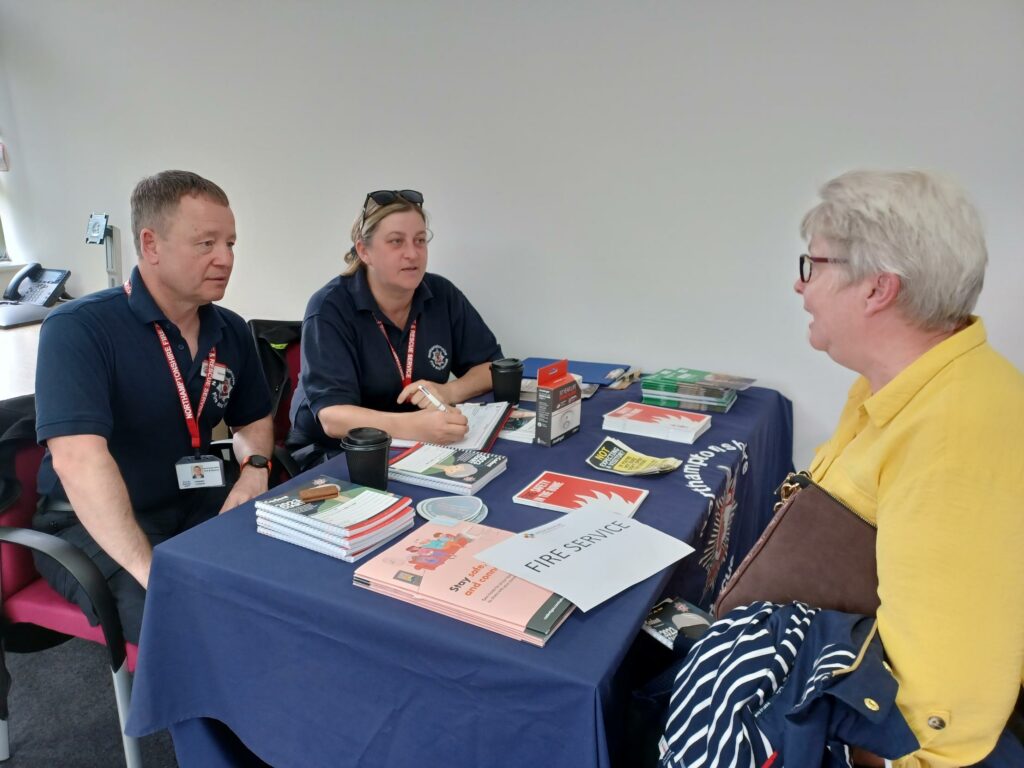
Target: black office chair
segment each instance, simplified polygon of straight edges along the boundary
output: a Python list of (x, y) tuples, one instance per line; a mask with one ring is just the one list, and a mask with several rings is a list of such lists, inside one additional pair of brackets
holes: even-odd
[(271, 389), (275, 447), (273, 452), (274, 470), (271, 485), (275, 485), (298, 474), (300, 469), (284, 445), (291, 427), (290, 418), (290, 404), (298, 383), (301, 361), (301, 321), (265, 320), (255, 319), (247, 322), (253, 335), (264, 372)]

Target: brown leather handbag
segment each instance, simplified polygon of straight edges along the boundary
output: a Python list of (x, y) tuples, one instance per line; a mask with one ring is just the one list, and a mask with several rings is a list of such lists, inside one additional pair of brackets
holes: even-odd
[(778, 603), (800, 601), (816, 607), (874, 616), (879, 604), (875, 547), (877, 530), (873, 525), (812, 481), (806, 472), (790, 474), (780, 487), (774, 516), (760, 537), (722, 589), (714, 605), (715, 617), (721, 617), (736, 607), (763, 600)]

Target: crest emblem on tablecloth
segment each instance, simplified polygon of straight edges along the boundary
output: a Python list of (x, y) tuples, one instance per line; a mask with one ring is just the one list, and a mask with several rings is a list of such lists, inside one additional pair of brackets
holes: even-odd
[(449, 361), (449, 355), (447, 351), (443, 346), (436, 344), (429, 349), (427, 354), (429, 362), (434, 369), (438, 371), (443, 371), (447, 368)]
[(724, 492), (711, 502), (713, 506), (710, 519), (711, 528), (706, 540), (706, 544), (699, 561), (706, 573), (703, 595), (709, 595), (715, 587), (720, 572), (728, 553), (731, 528), (737, 506), (736, 497), (736, 487), (739, 473), (734, 473), (728, 466), (720, 466), (726, 473), (726, 483)]

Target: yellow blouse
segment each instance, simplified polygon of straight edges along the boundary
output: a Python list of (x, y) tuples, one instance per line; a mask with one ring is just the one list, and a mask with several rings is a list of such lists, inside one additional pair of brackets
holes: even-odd
[(892, 669), (900, 685), (897, 703), (922, 747), (895, 766), (966, 766), (981, 760), (992, 750), (1012, 709), (1024, 676), (1024, 376), (987, 343), (983, 321), (973, 317), (970, 325), (925, 353), (873, 395), (865, 378), (855, 381), (833, 437), (819, 448), (810, 468), (814, 480), (878, 525), (877, 554), (880, 602), (877, 626)]

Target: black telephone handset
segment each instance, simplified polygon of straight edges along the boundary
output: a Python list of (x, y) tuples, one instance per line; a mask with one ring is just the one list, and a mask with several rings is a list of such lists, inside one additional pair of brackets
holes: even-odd
[(11, 281), (3, 293), (3, 300), (48, 307), (53, 306), (62, 296), (64, 287), (71, 273), (67, 270), (43, 268), (39, 263), (30, 263), (20, 270)]

